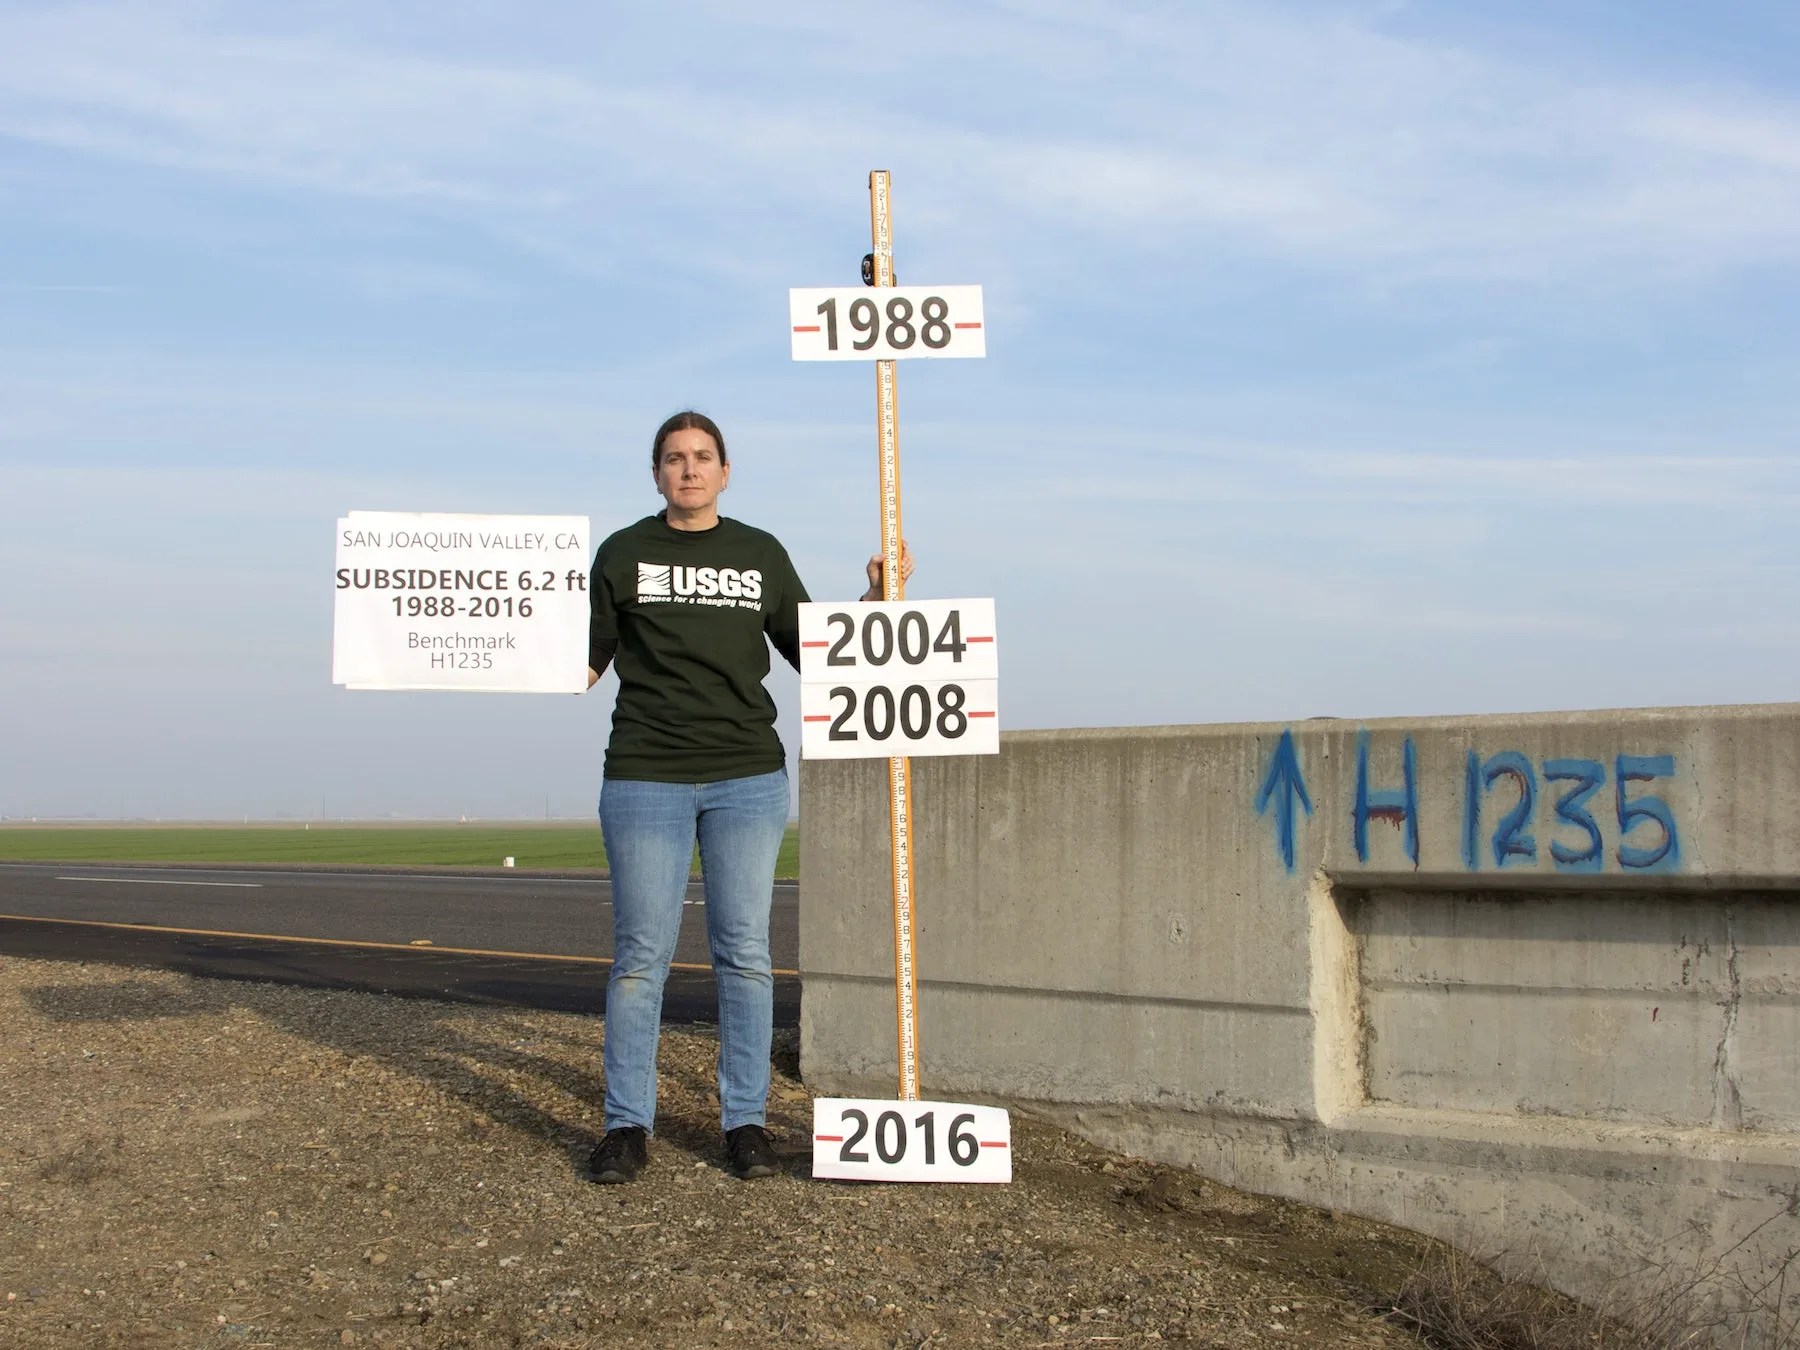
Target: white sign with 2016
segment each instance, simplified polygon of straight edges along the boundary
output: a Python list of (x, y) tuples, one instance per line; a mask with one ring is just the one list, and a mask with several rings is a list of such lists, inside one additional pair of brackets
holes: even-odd
[(802, 755), (808, 759), (998, 754), (997, 646), (992, 598), (848, 603), (811, 603), (800, 606)]
[(1010, 1121), (1005, 1109), (981, 1105), (924, 1101), (818, 1098), (813, 1105), (813, 1174), (814, 1178), (908, 1182), (1009, 1183), (1012, 1176)]

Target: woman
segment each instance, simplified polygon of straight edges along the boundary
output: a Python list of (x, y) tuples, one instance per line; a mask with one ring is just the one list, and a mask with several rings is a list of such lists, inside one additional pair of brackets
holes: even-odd
[[(675, 949), (692, 854), (698, 840), (719, 1012), (718, 1083), (728, 1166), (741, 1179), (772, 1175), (778, 1167), (765, 1130), (774, 995), (768, 937), (774, 866), (788, 817), (790, 795), (773, 703), (762, 682), (769, 669), (768, 643), (799, 668), (798, 605), (809, 599), (784, 549), (774, 536), (718, 514), (717, 502), (731, 475), (724, 438), (713, 420), (689, 410), (668, 418), (653, 439), (652, 476), (667, 508), (611, 535), (597, 551), (591, 585), (589, 688), (612, 663), (620, 682), (598, 807), (613, 886), (614, 956), (606, 1003), (604, 1137), (590, 1160), (590, 1177), (602, 1183), (629, 1182), (643, 1169), (654, 1123), (657, 1049), (664, 981)], [(869, 560), (867, 601), (881, 598), (882, 559)], [(903, 549), (902, 576), (911, 576), (912, 562)]]

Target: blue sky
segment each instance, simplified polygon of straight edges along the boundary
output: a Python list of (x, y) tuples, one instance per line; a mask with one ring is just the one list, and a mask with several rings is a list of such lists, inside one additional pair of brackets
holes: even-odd
[[(877, 532), (872, 371), (788, 360), (787, 288), (850, 283), (868, 243), (866, 173), (891, 169), (899, 279), (985, 286), (990, 357), (899, 367), (906, 532), (922, 562), (913, 593), (996, 597), (1006, 727), (1154, 724), (1793, 700), (1800, 661), (1800, 318), (1800, 10), (1787, 3), (942, 3), (639, 6), (331, 3), (0, 4), (0, 814), (173, 816), (586, 814), (597, 789), (612, 684), (576, 697), (352, 693), (330, 686), (332, 522), (350, 509), (587, 513), (597, 537), (654, 509), (646, 438), (668, 411), (698, 405), (725, 425), (735, 465), (726, 512), (777, 532), (820, 599), (854, 595)], [(797, 745), (795, 680), (774, 676), (786, 741)]]

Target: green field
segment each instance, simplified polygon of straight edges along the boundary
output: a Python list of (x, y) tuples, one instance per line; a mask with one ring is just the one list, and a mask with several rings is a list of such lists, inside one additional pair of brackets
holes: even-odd
[[(495, 824), (333, 824), (81, 826), (0, 825), (0, 861), (239, 863), (476, 867), (499, 867), (508, 855), (520, 869), (599, 870), (606, 866), (598, 822)], [(798, 875), (798, 828), (790, 823), (777, 862), (776, 876), (793, 880)]]

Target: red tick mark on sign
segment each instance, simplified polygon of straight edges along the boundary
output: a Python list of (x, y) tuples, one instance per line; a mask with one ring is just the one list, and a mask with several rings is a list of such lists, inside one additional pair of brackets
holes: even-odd
[(824, 1143), (843, 1142), (844, 1136), (840, 1135), (817, 1135), (815, 1138), (816, 1142)]
[(803, 641), (800, 645), (804, 648), (818, 648), (825, 647), (829, 644), (824, 640), (816, 640), (812, 641)]
[(979, 329), (983, 326), (981, 322), (958, 322), (953, 325), (955, 329)]
[(1009, 1147), (1008, 1143), (1004, 1141), (981, 1141), (981, 1147), (988, 1148), (1004, 1149)]
[(966, 640), (971, 643), (992, 643), (995, 638), (991, 635), (986, 636), (971, 636)]
[(821, 331), (821, 327), (817, 325), (803, 326), (798, 325), (793, 327), (793, 331), (797, 333), (816, 333)]
[(822, 722), (830, 720), (829, 714), (821, 714), (819, 715), (805, 715), (802, 721), (809, 722)]
[(992, 718), (996, 716), (995, 711), (971, 711), (968, 715), (973, 718)]

